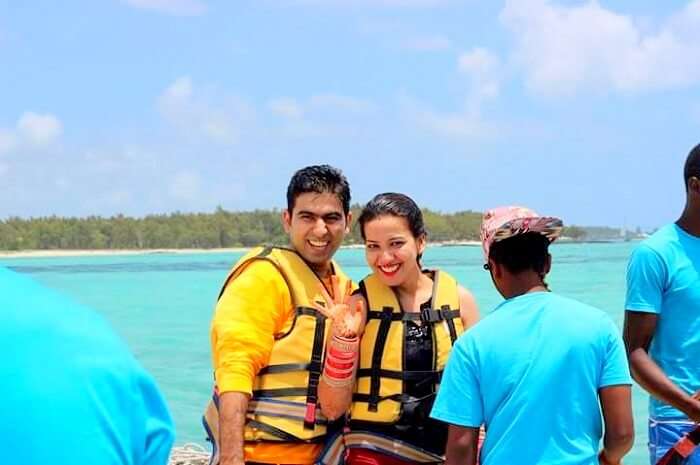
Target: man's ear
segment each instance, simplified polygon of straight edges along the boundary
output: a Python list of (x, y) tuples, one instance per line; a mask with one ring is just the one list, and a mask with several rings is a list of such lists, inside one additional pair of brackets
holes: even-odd
[(551, 254), (548, 253), (547, 256), (545, 263), (544, 270), (545, 275), (549, 273), (551, 270), (552, 258)]
[(688, 186), (687, 184), (688, 191), (693, 193), (697, 195), (700, 195), (700, 179), (694, 176), (691, 176), (688, 181)]
[(346, 224), (345, 233), (348, 234), (349, 234), (352, 226), (352, 222), (353, 216), (352, 211), (349, 211), (347, 215), (346, 216)]
[(503, 274), (503, 266), (500, 264), (492, 260), (489, 260), (489, 267), (492, 273), (493, 277), (500, 279), (502, 278)]
[(288, 211), (290, 210), (285, 209), (282, 213), (281, 218), (283, 227), (286, 233), (290, 233), (289, 232), (291, 228), (291, 212)]

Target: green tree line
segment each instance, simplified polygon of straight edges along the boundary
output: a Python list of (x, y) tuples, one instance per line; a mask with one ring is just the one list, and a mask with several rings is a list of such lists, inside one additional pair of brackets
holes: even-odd
[[(9, 218), (0, 222), (0, 250), (110, 249), (213, 248), (246, 247), (262, 244), (284, 245), (288, 242), (280, 221), (281, 211), (276, 209), (241, 212), (230, 212), (219, 207), (212, 213), (175, 213), (164, 215), (150, 215), (139, 219), (120, 215), (107, 218), (95, 216), (83, 218), (44, 217), (27, 219)], [(447, 214), (425, 209), (423, 213), (430, 241), (453, 241), (478, 240), (481, 212), (465, 211)], [(354, 223), (351, 232), (346, 239), (346, 244), (361, 243), (359, 229)], [(582, 238), (583, 231), (574, 227), (570, 231), (578, 238)], [(356, 205), (351, 208), (356, 219), (359, 214), (360, 207)]]

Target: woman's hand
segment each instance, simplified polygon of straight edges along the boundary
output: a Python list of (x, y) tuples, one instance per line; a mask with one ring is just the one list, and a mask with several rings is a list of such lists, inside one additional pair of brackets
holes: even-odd
[(355, 305), (351, 305), (350, 301), (352, 286), (350, 281), (347, 282), (347, 286), (341, 291), (338, 276), (331, 276), (331, 280), (333, 297), (331, 297), (324, 286), (321, 286), (321, 292), (327, 305), (324, 307), (314, 302), (314, 307), (332, 322), (332, 332), (334, 335), (346, 338), (354, 338), (358, 336), (362, 321), (363, 303), (361, 299), (356, 301)]

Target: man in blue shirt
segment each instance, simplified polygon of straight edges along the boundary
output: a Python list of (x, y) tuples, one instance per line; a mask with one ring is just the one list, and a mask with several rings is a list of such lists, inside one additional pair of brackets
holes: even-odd
[[(556, 218), (539, 216), (531, 210), (520, 207), (503, 207), (486, 212), (482, 226), (482, 235), (486, 264), (496, 288), (507, 299), (458, 340), (450, 356), (431, 415), (450, 424), (446, 456), (447, 465), (475, 465), (479, 427), (485, 424), (486, 432), (479, 462), (484, 465), (539, 464), (577, 465), (618, 464), (633, 444), (633, 430), (631, 399), (631, 381), (622, 340), (615, 325), (604, 312), (550, 292), (544, 280), (551, 267), (548, 245), (561, 233), (562, 221)], [(605, 420), (604, 448), (599, 452), (599, 444), (602, 434), (600, 408)]]
[[(700, 144), (688, 154), (684, 170), (686, 193), (686, 206), (679, 220), (660, 229), (636, 248), (631, 257), (627, 272), (626, 314), (624, 332), (633, 376), (638, 383), (651, 394), (649, 409), (649, 435), (650, 461), (653, 465), (686, 433), (695, 428), (700, 420), (700, 402), (698, 393), (700, 383)], [(700, 449), (695, 449), (686, 464), (700, 465)], [(683, 448), (683, 456), (692, 451), (692, 446)]]
[(173, 439), (173, 425), (165, 403), (153, 380), (136, 361), (102, 317), (56, 293), (42, 287), (29, 278), (0, 267), (0, 380), (0, 440), (3, 463), (35, 465), (161, 465), (167, 462)]

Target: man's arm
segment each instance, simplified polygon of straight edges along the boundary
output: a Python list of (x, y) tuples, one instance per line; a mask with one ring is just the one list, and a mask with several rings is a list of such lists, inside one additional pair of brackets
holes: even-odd
[(454, 425), (449, 425), (448, 432), (448, 436), (446, 448), (446, 454), (445, 465), (476, 465), (477, 461), (477, 456), (479, 433), (479, 428), (465, 427)]
[(656, 329), (658, 318), (658, 314), (626, 310), (623, 335), (633, 378), (647, 391), (654, 397), (675, 407), (683, 412), (693, 421), (700, 421), (700, 402), (692, 396), (685, 392), (670, 380), (657, 364), (649, 356), (648, 351)]
[(243, 450), (244, 440), (243, 436), (249, 397), (247, 393), (235, 392), (231, 391), (225, 393), (220, 396), (219, 403), (220, 465), (244, 465), (244, 454)]
[(291, 302), (287, 285), (271, 263), (258, 261), (251, 264), (234, 280), (227, 287), (218, 303), (212, 325), (211, 340), (216, 382), (220, 392), (219, 415), (219, 445), (221, 453), (221, 465), (243, 464), (243, 443), (245, 422), (249, 396), (252, 392), (255, 376), (268, 362), (274, 341), (274, 334), (280, 330), (289, 316)]
[(634, 440), (634, 431), (631, 400), (631, 386), (626, 385), (602, 387), (599, 391), (599, 396), (604, 419), (605, 429), (603, 440), (604, 447), (600, 454), (600, 463), (604, 465), (620, 463), (623, 456), (632, 448)]

